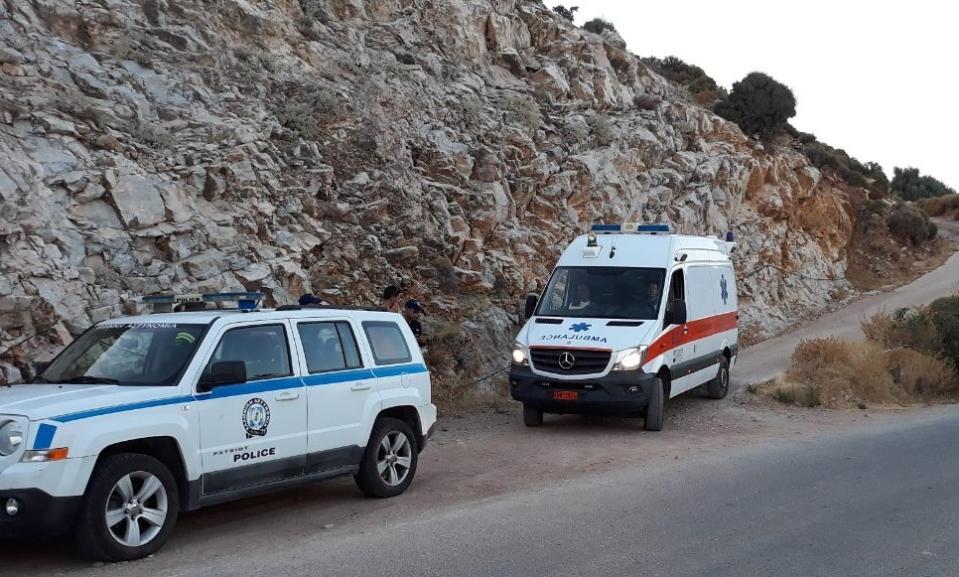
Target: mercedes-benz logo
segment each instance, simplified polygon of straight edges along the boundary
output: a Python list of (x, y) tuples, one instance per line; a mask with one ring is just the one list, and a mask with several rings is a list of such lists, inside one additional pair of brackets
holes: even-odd
[(575, 362), (575, 358), (572, 353), (567, 351), (560, 354), (558, 362), (560, 367), (565, 370), (569, 370), (574, 366)]

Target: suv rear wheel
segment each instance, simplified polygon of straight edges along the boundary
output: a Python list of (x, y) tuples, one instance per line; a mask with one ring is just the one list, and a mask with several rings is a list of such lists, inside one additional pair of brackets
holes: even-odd
[(176, 523), (179, 510), (179, 497), (176, 481), (165, 465), (151, 456), (139, 454), (120, 454), (107, 457), (97, 465), (87, 490), (78, 522), (76, 541), (81, 554), (94, 560), (115, 562), (143, 558), (157, 551), (168, 539)]
[(387, 417), (378, 419), (375, 424), (355, 479), (356, 483), (363, 493), (370, 497), (387, 498), (401, 494), (408, 488), (414, 478), (418, 461), (418, 450), (416, 438), (411, 427), (402, 420)]

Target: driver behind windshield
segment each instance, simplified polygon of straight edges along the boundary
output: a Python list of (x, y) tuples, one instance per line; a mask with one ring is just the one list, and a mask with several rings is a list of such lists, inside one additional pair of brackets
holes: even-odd
[(580, 282), (575, 287), (573, 291), (573, 298), (569, 307), (570, 310), (578, 310), (583, 309), (590, 305), (591, 295), (590, 287), (584, 282)]

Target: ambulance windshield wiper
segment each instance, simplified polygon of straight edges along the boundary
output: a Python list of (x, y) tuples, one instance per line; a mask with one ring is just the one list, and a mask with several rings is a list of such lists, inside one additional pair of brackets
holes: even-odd
[(120, 382), (116, 379), (113, 379), (104, 377), (100, 377), (85, 375), (80, 375), (57, 381), (64, 384), (116, 384)]

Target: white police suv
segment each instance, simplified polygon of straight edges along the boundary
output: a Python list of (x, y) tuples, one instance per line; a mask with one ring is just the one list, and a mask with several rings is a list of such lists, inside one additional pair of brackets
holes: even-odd
[(257, 293), (154, 298), (153, 302), (239, 300), (242, 308), (199, 310), (114, 319), (97, 324), (72, 343), (30, 384), (0, 389), (0, 536), (20, 536), (73, 530), (81, 553), (94, 559), (118, 561), (142, 557), (157, 551), (172, 533), (179, 512), (310, 481), (351, 474), (365, 495), (387, 498), (402, 493), (414, 479), (418, 457), (434, 427), (437, 409), (431, 402), (431, 381), (421, 353), (407, 324), (398, 314), (368, 310), (289, 306), (271, 310), (256, 310)]

